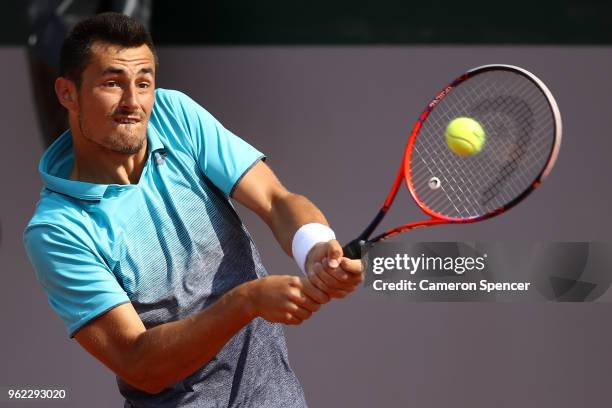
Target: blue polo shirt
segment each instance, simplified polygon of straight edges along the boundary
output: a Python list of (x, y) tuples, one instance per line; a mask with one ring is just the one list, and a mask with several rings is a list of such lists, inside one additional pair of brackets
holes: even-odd
[[(187, 96), (177, 91), (157, 89), (147, 132), (148, 156), (138, 184), (129, 185), (95, 184), (69, 180), (74, 159), (71, 134), (68, 130), (52, 144), (41, 159), (39, 168), (44, 185), (35, 213), (24, 233), (25, 247), (52, 308), (64, 322), (70, 337), (90, 321), (120, 304), (131, 302), (147, 328), (184, 318), (207, 307), (232, 288), (242, 283), (267, 275), (255, 246), (229, 201), (229, 197), (242, 176), (263, 157), (261, 153), (226, 129), (204, 109)], [(144, 393), (117, 378), (120, 391), (126, 397), (126, 407), (305, 406), (303, 391), (289, 366), (282, 327), (257, 318), (233, 337), (212, 361), (184, 380), (155, 395)]]

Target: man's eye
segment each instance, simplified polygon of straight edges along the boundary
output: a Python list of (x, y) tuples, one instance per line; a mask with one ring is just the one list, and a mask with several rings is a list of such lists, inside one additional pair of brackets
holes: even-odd
[(138, 87), (141, 88), (145, 89), (150, 87), (150, 84), (147, 82), (142, 82), (138, 84)]
[(115, 81), (107, 81), (105, 84), (106, 87), (114, 87), (118, 86), (118, 83)]

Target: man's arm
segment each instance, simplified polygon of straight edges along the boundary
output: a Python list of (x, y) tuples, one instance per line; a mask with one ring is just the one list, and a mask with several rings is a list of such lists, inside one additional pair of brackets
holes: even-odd
[[(318, 223), (328, 225), (327, 220), (318, 208), (305, 197), (288, 191), (280, 182), (273, 172), (265, 163), (260, 161), (240, 180), (233, 193), (233, 198), (257, 214), (270, 228), (282, 248), (289, 256), (293, 256), (292, 251), (292, 241), (296, 232), (302, 225), (310, 223)], [(342, 298), (355, 289), (357, 285), (363, 281), (362, 266), (360, 260), (352, 260), (342, 257), (342, 248), (337, 240), (324, 241), (314, 246), (306, 259), (306, 269), (313, 284), (332, 297)]]
[(130, 303), (120, 305), (89, 323), (78, 331), (75, 336), (80, 345), (125, 381), (135, 387), (150, 393), (156, 393), (190, 375), (205, 364), (244, 326), (254, 318), (259, 316), (269, 321), (290, 324), (298, 324), (309, 318), (312, 313), (318, 310), (321, 304), (329, 301), (329, 297), (317, 289), (306, 279), (289, 276), (271, 276), (240, 285), (226, 293), (219, 301), (198, 313), (181, 320), (160, 325), (147, 330)]
[[(269, 227), (283, 250), (291, 257), (292, 253), (292, 240), (295, 233), (300, 226), (309, 223), (317, 223), (328, 225), (327, 220), (319, 209), (305, 197), (288, 191), (280, 182), (274, 173), (263, 161), (258, 161), (243, 177), (239, 182), (234, 191), (232, 197), (240, 203), (256, 213)], [(341, 256), (341, 249), (338, 243), (338, 256)]]

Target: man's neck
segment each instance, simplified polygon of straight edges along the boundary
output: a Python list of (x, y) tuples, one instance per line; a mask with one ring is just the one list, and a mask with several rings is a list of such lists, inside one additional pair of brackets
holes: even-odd
[(145, 142), (139, 152), (132, 154), (125, 154), (112, 151), (96, 144), (81, 137), (77, 137), (73, 136), (74, 160), (73, 167), (69, 179), (98, 184), (118, 184), (125, 185), (138, 183), (143, 169), (146, 162), (148, 141)]

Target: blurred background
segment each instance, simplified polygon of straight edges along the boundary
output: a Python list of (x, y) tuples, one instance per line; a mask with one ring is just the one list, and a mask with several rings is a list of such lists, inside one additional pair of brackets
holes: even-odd
[[(441, 87), (471, 67), (492, 63), (518, 64), (539, 76), (554, 93), (563, 115), (564, 133), (559, 160), (549, 179), (526, 202), (500, 217), (472, 225), (438, 227), (415, 231), (396, 239), (420, 241), (609, 241), (612, 226), (610, 176), (612, 81), (612, 3), (600, 1), (516, 1), (505, 3), (478, 0), (467, 3), (438, 0), (426, 2), (392, 1), (265, 1), (253, 2), (77, 1), (3, 1), (0, 29), (0, 120), (4, 128), (0, 174), (0, 270), (4, 281), (0, 303), (0, 388), (59, 388), (67, 390), (67, 401), (0, 401), (0, 406), (107, 407), (123, 405), (112, 374), (68, 337), (60, 320), (52, 312), (24, 252), (20, 236), (34, 210), (41, 187), (36, 165), (44, 149), (66, 127), (64, 115), (52, 92), (62, 38), (78, 19), (108, 9), (127, 13), (149, 25), (159, 52), (158, 87), (180, 89), (198, 101), (227, 127), (267, 154), (269, 163), (287, 187), (312, 199), (324, 212), (343, 243), (355, 237), (377, 210), (389, 189), (401, 157), (401, 148), (417, 116)], [(577, 407), (609, 406), (609, 394), (612, 334), (609, 303), (410, 303), (378, 295), (364, 289), (344, 301), (330, 304), (302, 326), (286, 328), (291, 364), (301, 380), (311, 407)], [(292, 260), (284, 255), (263, 223), (239, 207), (271, 273), (299, 273)], [(404, 189), (382, 228), (422, 217)]]
[[(500, 3), (483, 0), (474, 0), (468, 3), (439, 0), (416, 2), (396, 0), (381, 0), (376, 2), (340, 0), (331, 1), (317, 0), (288, 2), (279, 0), (264, 0), (257, 2), (239, 1), (229, 2), (184, 0), (180, 2), (129, 0), (84, 1), (74, 0), (48, 0), (34, 2), (38, 8), (59, 9), (66, 15), (87, 14), (104, 10), (115, 10), (142, 15), (147, 8), (154, 39), (158, 45), (206, 45), (336, 44), (556, 44), (564, 45), (609, 44), (612, 37), (609, 27), (612, 4), (601, 0), (544, 0), (536, 1), (522, 0)], [(32, 13), (32, 1), (5, 1), (0, 41), (4, 45), (23, 45), (28, 35), (28, 7)]]

